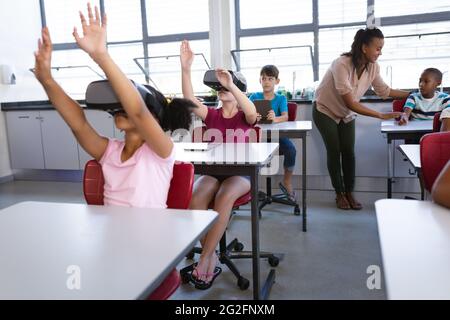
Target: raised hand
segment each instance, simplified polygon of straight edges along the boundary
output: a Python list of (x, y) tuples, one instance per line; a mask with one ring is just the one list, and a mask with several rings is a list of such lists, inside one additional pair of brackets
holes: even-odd
[(386, 113), (381, 113), (379, 114), (379, 118), (383, 120), (387, 120), (395, 118), (401, 117), (402, 113), (403, 112), (384, 112)]
[(38, 40), (38, 51), (34, 52), (35, 58), (35, 64), (34, 73), (39, 82), (43, 83), (51, 79), (52, 79), (51, 68), (51, 64), (52, 44), (48, 28), (44, 27), (41, 32), (41, 36), (42, 38)]
[(89, 54), (94, 60), (98, 58), (107, 53), (106, 40), (106, 35), (107, 19), (105, 14), (101, 22), (100, 17), (99, 11), (97, 6), (95, 6), (95, 17), (94, 17), (90, 3), (88, 3), (88, 14), (89, 24), (86, 20), (82, 12), (79, 13), (82, 27), (83, 31), (83, 37), (81, 38), (78, 33), (76, 27), (74, 27), (73, 35), (76, 41), (80, 48)]
[(190, 68), (193, 62), (194, 58), (194, 54), (190, 47), (189, 43), (187, 40), (183, 40), (181, 45), (180, 48), (180, 60), (182, 69), (186, 70)]
[(216, 69), (216, 76), (219, 81), (221, 85), (227, 89), (231, 89), (230, 88), (233, 84), (232, 76), (231, 75), (228, 70), (222, 69)]

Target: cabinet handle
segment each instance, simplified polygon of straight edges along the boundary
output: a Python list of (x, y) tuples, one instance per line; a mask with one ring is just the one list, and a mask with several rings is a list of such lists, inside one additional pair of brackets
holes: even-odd
[(17, 118), (22, 119), (29, 119), (29, 116), (20, 116)]

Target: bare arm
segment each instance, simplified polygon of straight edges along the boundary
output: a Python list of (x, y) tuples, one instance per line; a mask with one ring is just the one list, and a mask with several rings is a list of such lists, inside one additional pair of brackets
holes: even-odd
[(441, 127), (440, 131), (450, 131), (450, 118), (444, 118), (442, 121)]
[(395, 99), (404, 99), (408, 98), (408, 97), (410, 93), (406, 91), (398, 90), (394, 89), (390, 89), (389, 96)]
[(39, 38), (38, 46), (38, 50), (35, 54), (35, 76), (42, 85), (52, 104), (73, 132), (77, 140), (86, 152), (97, 160), (101, 158), (105, 151), (108, 143), (108, 139), (99, 135), (90, 125), (87, 121), (84, 113), (80, 105), (66, 94), (56, 81), (53, 78), (51, 74), (51, 61), (52, 45), (50, 35), (46, 27), (42, 29), (42, 40)]
[(222, 69), (216, 69), (216, 74), (217, 78), (221, 84), (223, 86), (232, 93), (243, 112), (244, 112), (247, 123), (251, 125), (255, 124), (257, 117), (257, 113), (256, 108), (252, 101), (249, 100), (245, 93), (242, 92), (233, 82), (232, 77), (228, 70)]
[(276, 118), (275, 113), (272, 109), (271, 111), (269, 111), (267, 118), (268, 120), (272, 120), (274, 124), (275, 123), (279, 123), (288, 121), (288, 112), (283, 112), (282, 111), (281, 116), (277, 117)]
[(83, 38), (80, 38), (75, 27), (73, 35), (79, 47), (89, 54), (94, 61), (98, 64), (105, 73), (114, 91), (121, 103), (128, 117), (134, 124), (144, 140), (155, 153), (162, 158), (166, 158), (171, 154), (173, 147), (173, 142), (164, 132), (157, 121), (149, 111), (136, 88), (120, 69), (108, 54), (106, 46), (106, 28), (107, 26), (106, 15), (101, 23), (99, 13), (97, 6), (95, 9), (95, 18), (89, 3), (88, 7), (89, 25), (80, 11), (80, 17), (83, 30)]
[(450, 208), (450, 160), (443, 169), (435, 181), (432, 190), (432, 197), (433, 201), (445, 207)]
[(388, 112), (384, 113), (376, 111), (366, 107), (362, 104), (359, 102), (354, 100), (352, 95), (351, 93), (347, 93), (347, 94), (341, 96), (343, 99), (346, 106), (351, 110), (359, 114), (385, 120), (391, 119), (396, 117), (400, 117), (402, 113), (400, 112)]
[(410, 115), (411, 115), (412, 109), (410, 108), (405, 108), (400, 119), (398, 123), (400, 125), (404, 125), (408, 124)]
[(208, 112), (207, 106), (203, 104), (195, 97), (192, 85), (191, 76), (191, 68), (194, 58), (194, 54), (190, 47), (188, 40), (184, 40), (181, 45), (180, 50), (180, 59), (182, 71), (182, 91), (184, 98), (188, 99), (195, 103), (195, 105), (198, 107), (193, 109), (194, 114), (201, 118), (204, 121), (206, 117)]

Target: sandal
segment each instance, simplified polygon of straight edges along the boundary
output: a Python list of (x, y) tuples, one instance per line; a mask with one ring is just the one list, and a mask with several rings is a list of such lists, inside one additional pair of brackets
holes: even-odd
[(352, 195), (348, 193), (346, 193), (346, 197), (351, 208), (351, 209), (356, 210), (360, 210), (362, 209), (362, 205), (354, 199)]
[(286, 187), (280, 182), (279, 185), (280, 190), (283, 192), (288, 200), (293, 202), (296, 203), (297, 203), (296, 196), (296, 192), (294, 191), (291, 193), (289, 193)]
[(222, 271), (221, 267), (216, 266), (213, 274), (208, 273), (202, 274), (198, 274), (197, 276), (203, 275), (208, 276), (213, 276), (213, 278), (208, 282), (197, 279), (193, 274), (193, 272), (197, 266), (198, 262), (196, 262), (183, 269), (182, 272), (188, 277), (189, 281), (189, 282), (193, 283), (196, 289), (202, 290), (206, 290), (210, 288), (217, 277)]
[(337, 208), (344, 210), (350, 210), (351, 208), (351, 207), (346, 196), (343, 194), (339, 194), (338, 196), (337, 194), (335, 199)]

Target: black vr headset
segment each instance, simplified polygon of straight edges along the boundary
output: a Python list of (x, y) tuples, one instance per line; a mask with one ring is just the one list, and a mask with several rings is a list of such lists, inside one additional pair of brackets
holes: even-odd
[[(113, 115), (120, 113), (126, 113), (115, 93), (108, 80), (92, 81), (88, 86), (86, 92), (86, 105), (87, 109), (103, 110)], [(157, 95), (160, 94), (157, 90), (150, 86), (137, 84), (131, 80), (131, 81), (137, 89), (146, 104), (148, 109), (160, 119), (161, 118), (164, 107), (157, 98)]]
[[(205, 85), (217, 91), (223, 90), (228, 91), (225, 87), (222, 86), (216, 76), (216, 71), (214, 70), (209, 70), (205, 72), (203, 82)], [(245, 79), (241, 73), (228, 70), (232, 76), (233, 82), (241, 91), (246, 92), (247, 88), (247, 84)]]

